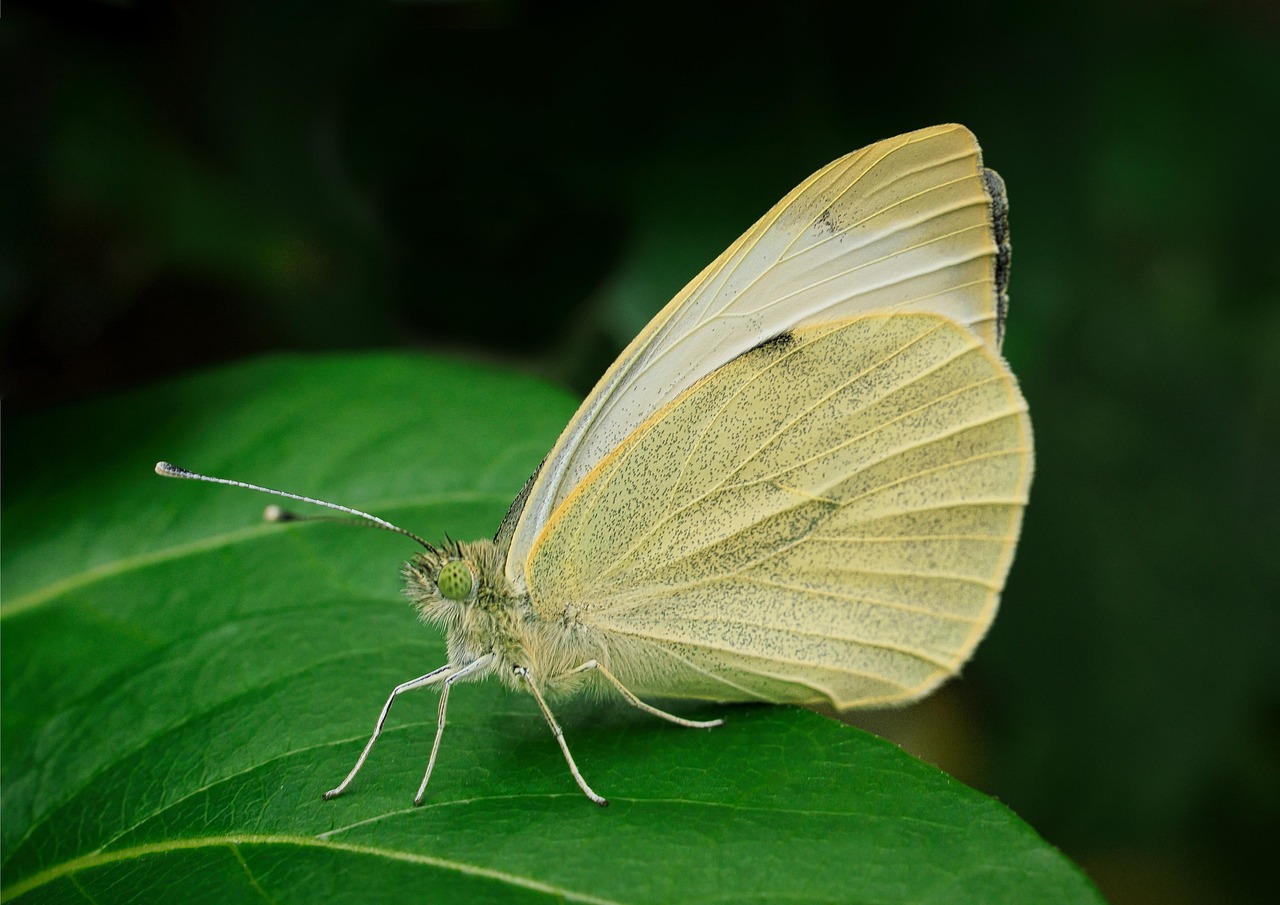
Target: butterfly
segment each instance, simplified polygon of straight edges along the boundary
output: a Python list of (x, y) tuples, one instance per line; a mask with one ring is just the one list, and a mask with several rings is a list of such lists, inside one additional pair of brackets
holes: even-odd
[(244, 486), (349, 512), (415, 539), (424, 548), (404, 568), (407, 594), (424, 619), (444, 629), (448, 663), (394, 688), (351, 772), (325, 798), (345, 792), (365, 763), (399, 694), (432, 685), (440, 688), (437, 731), (415, 803), (421, 803), (437, 759), (452, 685), (491, 676), (534, 697), (581, 791), (601, 806), (608, 803), (583, 778), (547, 700), (577, 693), (612, 694), (642, 711), (685, 727), (712, 728), (722, 720), (688, 720), (654, 706), (650, 700), (758, 701), (806, 705), (838, 711), (907, 703), (925, 695), (964, 665), (991, 624), (1015, 549), (1033, 472), (1033, 443), (1027, 405), (1000, 350), (1008, 306), (1009, 245), (1005, 188), (967, 128), (946, 124), (881, 141), (834, 161), (800, 184), (685, 287), (637, 336), (600, 380), (514, 501), (493, 539), (435, 544), (357, 509), (157, 464), (159, 474)]

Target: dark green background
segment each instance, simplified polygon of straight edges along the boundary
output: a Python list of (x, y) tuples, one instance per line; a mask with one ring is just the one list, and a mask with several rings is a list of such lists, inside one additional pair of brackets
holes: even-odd
[[(798, 180), (837, 155), (896, 133), (951, 120), (970, 126), (1010, 188), (1014, 253), (1010, 331), (1005, 350), (1031, 404), (1039, 452), (1032, 504), (1000, 618), (961, 682), (885, 729), (1011, 807), (1090, 871), (1113, 902), (1253, 901), (1270, 888), (1271, 837), (1280, 807), (1280, 566), (1280, 218), (1280, 17), (1267, 2), (1063, 5), (977, 4), (943, 14), (916, 7), (879, 22), (859, 4), (740, 4), (659, 10), (627, 4), (547, 12), (516, 2), (367, 4), (345, 14), (292, 3), (6, 4), (1, 29), (0, 320), (6, 417), (267, 351), (408, 347), (497, 360), (583, 392), (651, 313)], [(434, 26), (541, 25), (545, 30), (434, 30)]]

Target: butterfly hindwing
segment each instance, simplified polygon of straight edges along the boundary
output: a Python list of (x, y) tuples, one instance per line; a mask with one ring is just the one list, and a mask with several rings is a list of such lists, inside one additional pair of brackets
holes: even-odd
[(576, 487), (542, 531), (529, 559), (528, 581), (535, 612), (545, 620), (573, 619), (602, 640), (599, 656), (636, 692), (672, 697), (822, 701), (842, 708), (917, 698), (959, 668), (990, 624), (1014, 549), (1031, 474), (1031, 433), (1025, 405), (1007, 365), (974, 332), (941, 315), (878, 314), (790, 331), (745, 353), (696, 383), (640, 426)]

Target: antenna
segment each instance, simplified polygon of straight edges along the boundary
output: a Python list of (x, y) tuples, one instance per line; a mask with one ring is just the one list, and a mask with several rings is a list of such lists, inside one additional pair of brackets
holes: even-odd
[(410, 538), (428, 550), (434, 550), (433, 546), (417, 535), (371, 514), (339, 504), (273, 489), (249, 483), (204, 475), (161, 461), (156, 464), (155, 470), (158, 475), (165, 477), (187, 479), (243, 488), (316, 505), (350, 514), (366, 520), (376, 526)]

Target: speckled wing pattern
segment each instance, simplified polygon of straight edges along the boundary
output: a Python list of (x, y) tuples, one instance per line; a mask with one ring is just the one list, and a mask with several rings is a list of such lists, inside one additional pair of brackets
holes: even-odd
[(966, 661), (993, 618), (1015, 545), (1032, 473), (1032, 437), (1025, 403), (1005, 362), (978, 334), (945, 317), (929, 314), (872, 314), (794, 330), (750, 350), (699, 381), (641, 425), (577, 486), (541, 532), (529, 558), (528, 580), (535, 612), (546, 620), (570, 614), (599, 642), (599, 657), (638, 695), (830, 704), (840, 709), (908, 701), (929, 691)]
[(766, 340), (792, 329), (844, 319), (872, 310), (937, 312), (965, 325), (995, 350), (999, 347), (1008, 247), (1004, 240), (1004, 196), (999, 177), (984, 168), (974, 135), (960, 125), (946, 125), (898, 136), (840, 158), (802, 183), (682, 290), (636, 338), (588, 396), (498, 533), (503, 546), (509, 545), (506, 576), (519, 587), (524, 585), (526, 558), (544, 524), (592, 469), (639, 425), (700, 378)]

